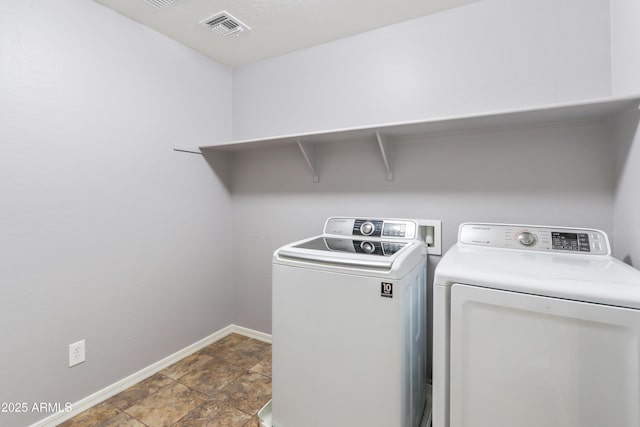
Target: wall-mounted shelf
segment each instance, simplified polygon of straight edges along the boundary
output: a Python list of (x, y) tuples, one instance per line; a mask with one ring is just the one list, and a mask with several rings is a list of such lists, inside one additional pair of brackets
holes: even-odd
[(197, 146), (193, 146), (178, 144), (174, 144), (173, 149), (175, 151), (191, 153), (198, 154), (202, 154), (201, 150)]
[(237, 151), (286, 145), (297, 145), (312, 174), (315, 183), (319, 181), (318, 167), (315, 151), (316, 144), (354, 140), (369, 140), (378, 144), (384, 165), (387, 180), (393, 180), (393, 172), (391, 158), (391, 141), (418, 135), (425, 135), (457, 131), (468, 131), (542, 124), (601, 119), (608, 119), (629, 108), (637, 108), (640, 104), (640, 95), (613, 98), (613, 97), (519, 109), (497, 111), (478, 114), (432, 118), (423, 120), (384, 124), (287, 135), (227, 142), (200, 146), (204, 153), (215, 151)]

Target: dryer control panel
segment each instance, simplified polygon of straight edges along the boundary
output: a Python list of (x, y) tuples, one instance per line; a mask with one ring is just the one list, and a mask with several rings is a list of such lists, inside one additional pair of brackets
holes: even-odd
[(572, 228), (503, 224), (464, 223), (460, 226), (458, 242), (470, 245), (511, 249), (548, 252), (596, 255), (610, 255), (610, 248), (608, 238), (604, 232), (596, 229)]
[(324, 230), (324, 235), (343, 236), (361, 236), (380, 239), (403, 240), (413, 240), (417, 238), (417, 224), (413, 221), (407, 220), (385, 219), (355, 218), (346, 218), (332, 217), (327, 220)]

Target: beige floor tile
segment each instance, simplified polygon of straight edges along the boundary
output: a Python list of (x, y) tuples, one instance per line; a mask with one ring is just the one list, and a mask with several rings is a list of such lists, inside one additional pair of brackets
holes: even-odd
[(104, 401), (103, 403), (99, 404), (94, 407), (75, 416), (71, 419), (59, 425), (59, 427), (92, 427), (97, 425), (116, 416), (121, 413), (117, 408)]
[(256, 340), (250, 339), (233, 347), (224, 359), (244, 369), (249, 369), (257, 364), (266, 358), (270, 349), (270, 345)]
[(135, 403), (148, 396), (155, 393), (164, 387), (172, 383), (172, 379), (160, 374), (156, 374), (131, 387), (107, 400), (106, 402), (121, 410), (125, 410)]
[(253, 416), (247, 423), (244, 427), (261, 427), (260, 424), (258, 416)]
[(245, 372), (240, 368), (232, 364), (217, 359), (213, 359), (199, 367), (200, 368), (184, 375), (178, 381), (186, 386), (195, 390), (205, 395), (212, 397), (222, 388), (233, 381)]
[(126, 410), (125, 412), (146, 424), (154, 427), (169, 426), (183, 417), (206, 400), (201, 395), (181, 384), (174, 383), (163, 388), (158, 392), (147, 397), (138, 402)]
[(187, 357), (163, 370), (160, 373), (172, 379), (176, 380), (188, 373), (200, 367), (214, 358), (200, 351)]
[(220, 394), (216, 398), (239, 410), (254, 415), (271, 399), (271, 378), (254, 372), (247, 372), (222, 389)]
[(179, 421), (174, 427), (244, 427), (250, 419), (251, 416), (237, 409), (214, 400), (212, 400), (205, 403), (191, 412)]
[(222, 339), (200, 350), (206, 354), (214, 356), (218, 356), (224, 354), (237, 345), (249, 340), (249, 338), (238, 334), (230, 334)]
[(250, 370), (270, 377), (272, 376), (272, 357), (271, 348), (270, 346), (265, 350), (266, 356), (262, 360), (252, 367)]
[(114, 417), (104, 421), (98, 424), (92, 427), (147, 427), (146, 425), (132, 417), (128, 414), (122, 412)]

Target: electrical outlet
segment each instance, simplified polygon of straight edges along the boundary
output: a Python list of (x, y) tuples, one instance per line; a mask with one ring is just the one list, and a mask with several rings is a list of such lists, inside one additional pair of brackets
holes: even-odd
[(72, 367), (76, 365), (85, 361), (85, 340), (82, 340), (69, 345), (69, 367)]

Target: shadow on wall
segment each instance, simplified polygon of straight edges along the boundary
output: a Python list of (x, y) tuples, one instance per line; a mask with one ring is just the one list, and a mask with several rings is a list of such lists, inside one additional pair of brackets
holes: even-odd
[(202, 149), (202, 154), (204, 158), (228, 191), (231, 192), (231, 169), (232, 155), (231, 153), (218, 150), (206, 149)]
[(638, 221), (640, 210), (640, 201), (638, 197), (638, 191), (640, 184), (640, 111), (634, 107), (624, 114), (617, 116), (613, 127), (614, 131), (613, 139), (616, 144), (615, 148), (616, 154), (616, 175), (614, 209), (614, 255), (633, 267), (632, 257), (638, 258), (640, 251), (640, 235), (638, 229)]
[(548, 128), (500, 129), (413, 137), (391, 142), (391, 162), (394, 176), (392, 181), (387, 181), (382, 157), (375, 141), (354, 140), (316, 144), (317, 167), (321, 182), (315, 183), (300, 151), (295, 145), (253, 149), (233, 153), (229, 159), (228, 153), (213, 150), (207, 157), (210, 164), (217, 162), (213, 170), (223, 169), (228, 174), (229, 161), (233, 162), (232, 170), (225, 180), (235, 194), (333, 193), (340, 194), (358, 192), (378, 193), (389, 192), (405, 192), (442, 194), (471, 193), (481, 194), (540, 193), (550, 194), (611, 193), (614, 187), (614, 159), (609, 145), (611, 137), (610, 128), (603, 123), (573, 124)]
[(617, 143), (616, 150), (616, 173), (617, 185), (620, 184), (620, 180), (628, 166), (627, 162), (630, 157), (629, 155), (635, 139), (638, 134), (640, 126), (640, 110), (634, 108), (625, 113), (624, 115), (619, 118), (614, 128), (616, 131), (615, 139)]

